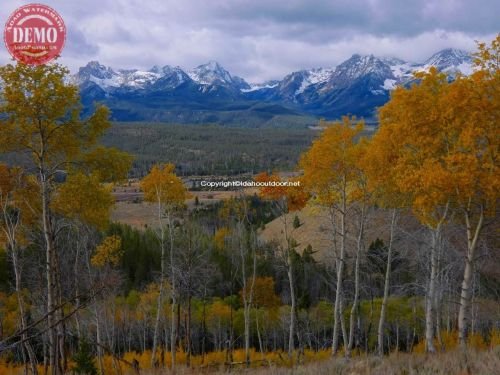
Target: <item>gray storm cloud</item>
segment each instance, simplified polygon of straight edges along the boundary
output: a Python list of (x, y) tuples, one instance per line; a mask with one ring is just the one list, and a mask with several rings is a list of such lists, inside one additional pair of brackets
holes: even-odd
[[(291, 71), (320, 66), (334, 66), (354, 53), (392, 56), (414, 61), (421, 61), (440, 49), (450, 47), (474, 50), (475, 40), (488, 41), (498, 32), (498, 18), (500, 2), (491, 0), (470, 1), (464, 0), (424, 0), (420, 1), (376, 0), (355, 1), (351, 0), (322, 1), (316, 0), (214, 0), (208, 1), (182, 0), (89, 0), (80, 2), (56, 0), (47, 0), (42, 2), (55, 8), (64, 17), (68, 30), (67, 43), (61, 61), (74, 70), (92, 59), (113, 67), (146, 69), (154, 65), (177, 65), (188, 69), (210, 60), (217, 60), (231, 72), (253, 82), (279, 78)], [(15, 1), (4, 1), (0, 10), (0, 19), (5, 20), (14, 9), (27, 2)], [(0, 61), (10, 61), (4, 47), (0, 53)]]

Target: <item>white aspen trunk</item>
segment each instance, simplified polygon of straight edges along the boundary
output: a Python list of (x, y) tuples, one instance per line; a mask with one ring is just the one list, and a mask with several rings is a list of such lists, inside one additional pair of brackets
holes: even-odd
[(238, 231), (237, 230), (238, 236), (238, 245), (241, 261), (242, 290), (243, 307), (244, 307), (243, 314), (244, 312), (244, 338), (245, 360), (246, 366), (249, 367), (250, 361), (250, 340), (249, 342), (250, 331), (249, 302), (247, 294), (248, 290), (247, 289), (246, 264), (244, 244), (243, 243), (242, 223), (238, 221), (237, 225)]
[(434, 337), (435, 326), (434, 322), (435, 320), (436, 286), (438, 270), (438, 263), (437, 259), (438, 251), (438, 247), (441, 246), (441, 232), (442, 226), (446, 219), (449, 207), (449, 201), (445, 207), (444, 211), (436, 227), (431, 229), (432, 239), (430, 253), (430, 274), (428, 288), (426, 298), (425, 330), (425, 335), (426, 351), (429, 353), (435, 353), (436, 349), (433, 341)]
[(258, 312), (257, 310), (256, 312), (255, 321), (257, 334), (259, 345), (260, 352), (261, 354), (261, 358), (263, 359), (265, 358), (261, 334), (260, 331)]
[(15, 276), (15, 287), (19, 311), (21, 323), (21, 328), (23, 332), (21, 336), (23, 343), (23, 345), (28, 355), (31, 370), (33, 375), (37, 375), (38, 374), (36, 357), (32, 347), (29, 341), (28, 336), (26, 331), (27, 327), (26, 320), (26, 315), (23, 297), (22, 298), (21, 276), (21, 272), (18, 263), (18, 257), (15, 253), (16, 250), (12, 249), (12, 257), (13, 265)]
[(96, 326), (96, 334), (97, 352), (98, 356), (99, 374), (104, 375), (104, 371), (103, 358), (101, 337), (100, 324), (99, 315), (97, 309), (97, 307), (94, 307), (95, 320)]
[(354, 336), (355, 322), (357, 314), (359, 303), (359, 275), (360, 257), (363, 240), (364, 233), (365, 215), (365, 207), (364, 202), (361, 210), (360, 225), (357, 241), (357, 246), (355, 264), (355, 291), (354, 298), (352, 306), (350, 313), (349, 330), (349, 339), (346, 352), (346, 356), (350, 358), (352, 350), (354, 346)]
[(294, 344), (295, 315), (296, 302), (294, 286), (293, 271), (292, 260), (289, 256), (289, 261), (287, 273), (288, 277), (291, 297), (290, 321), (289, 331), (288, 348), (288, 354), (290, 358), (292, 356), (295, 349)]
[[(65, 341), (66, 333), (64, 311), (62, 308), (58, 308), (56, 315), (56, 319), (59, 323), (57, 325), (57, 335), (58, 349), (58, 364), (60, 367), (59, 369), (60, 373), (64, 373), (67, 369), (67, 363), (65, 349)], [(56, 252), (54, 262), (55, 260), (55, 266), (54, 268), (55, 272), (56, 290), (57, 302), (59, 306), (63, 305), (62, 293), (61, 280), (61, 274), (59, 264), (59, 260)]]
[(442, 246), (438, 246), (437, 257), (437, 268), (439, 273), (437, 278), (439, 287), (436, 293), (436, 301), (435, 310), (436, 318), (435, 316), (436, 326), (436, 335), (438, 343), (439, 348), (440, 352), (444, 350), (444, 344), (442, 338), (441, 331), (442, 327), (441, 310), (441, 303), (443, 296), (443, 292), (442, 288), (443, 282), (443, 276), (441, 272), (440, 273), (441, 267)]
[(171, 370), (173, 374), (175, 374), (176, 358), (176, 343), (177, 339), (176, 320), (175, 318), (176, 314), (176, 306), (177, 300), (176, 281), (175, 274), (174, 253), (173, 230), (171, 216), (168, 212), (169, 239), (170, 243), (170, 255), (171, 277), (172, 300), (171, 311)]
[(22, 271), (19, 262), (19, 258), (16, 237), (16, 232), (19, 224), (19, 220), (12, 221), (8, 211), (8, 206), (9, 200), (7, 196), (3, 197), (1, 189), (0, 192), (0, 196), (2, 204), (2, 214), (5, 225), (3, 230), (7, 239), (13, 266), (15, 278), (15, 289), (20, 317), (22, 333), (21, 337), (24, 349), (27, 352), (31, 368), (32, 374), (36, 375), (38, 374), (36, 357), (32, 347), (28, 339), (25, 308), (24, 301), (22, 294)]
[(40, 175), (42, 206), (42, 218), (43, 232), (46, 250), (46, 265), (47, 305), (47, 318), (49, 353), (49, 364), (52, 375), (59, 375), (58, 352), (57, 330), (54, 318), (56, 314), (55, 309), (55, 283), (54, 270), (55, 252), (52, 235), (52, 229), (49, 206), (49, 194), (47, 177), (43, 165), (40, 168)]
[(426, 351), (430, 353), (435, 353), (436, 351), (435, 346), (433, 341), (434, 337), (434, 329), (435, 307), (435, 291), (436, 287), (437, 265), (436, 252), (439, 240), (439, 229), (432, 231), (432, 242), (430, 256), (431, 269), (430, 270), (430, 276), (426, 300), (425, 329), (425, 333)]
[[(242, 268), (243, 290), (242, 294), (244, 305), (244, 330), (245, 352), (245, 358), (246, 366), (250, 368), (250, 312), (252, 304), (254, 287), (255, 283), (256, 273), (256, 259), (255, 250), (252, 250), (253, 264), (252, 273), (252, 277), (248, 296), (247, 294), (246, 259), (245, 261), (246, 252), (244, 247), (243, 234), (243, 225), (245, 225), (241, 222), (238, 223), (239, 231), (239, 239)], [(252, 247), (253, 245), (253, 239), (252, 241)]]
[(288, 232), (287, 220), (286, 216), (286, 212), (284, 212), (284, 229), (286, 245), (285, 263), (287, 267), (287, 273), (289, 284), (291, 302), (290, 315), (289, 333), (288, 342), (288, 356), (291, 358), (295, 349), (294, 342), (296, 300), (295, 293), (293, 273), (293, 263), (292, 254), (291, 239)]
[(396, 219), (396, 209), (392, 209), (392, 215), (390, 229), (390, 235), (387, 254), (387, 258), (385, 278), (384, 285), (384, 293), (382, 302), (381, 306), (377, 337), (378, 343), (377, 352), (381, 357), (384, 353), (384, 330), (386, 314), (387, 307), (390, 287), (390, 279), (392, 258), (392, 254), (393, 242)]
[[(342, 192), (342, 199), (340, 213), (340, 255), (337, 264), (337, 277), (336, 294), (334, 308), (334, 324), (333, 328), (332, 351), (332, 355), (336, 354), (338, 350), (339, 328), (340, 321), (342, 317), (340, 315), (340, 308), (342, 292), (342, 284), (343, 272), (345, 257), (345, 250), (346, 222), (345, 224), (346, 216), (346, 210), (347, 206), (346, 197), (346, 190), (345, 186)], [(345, 177), (344, 179), (344, 186), (345, 184)]]
[[(78, 236), (79, 238), (76, 245), (76, 250), (75, 261), (73, 267), (73, 279), (75, 287), (75, 302), (76, 308), (79, 308), (80, 304), (79, 292), (78, 271), (78, 262), (80, 247), (79, 243), (80, 241), (80, 233), (78, 230)], [(78, 310), (75, 314), (75, 322), (78, 339), (79, 338), (81, 337), (81, 330), (79, 317), (79, 313)]]
[(346, 354), (348, 338), (348, 335), (344, 318), (344, 308), (345, 298), (343, 294), (341, 295), (340, 306), (340, 314), (339, 314), (341, 330), (342, 334), (344, 352), (344, 356)]
[(160, 324), (161, 313), (161, 309), (163, 301), (164, 286), (165, 274), (165, 253), (164, 238), (165, 236), (163, 223), (162, 219), (163, 211), (163, 207), (160, 195), (157, 190), (158, 222), (160, 226), (160, 247), (161, 253), (160, 276), (160, 281), (159, 292), (157, 300), (157, 308), (154, 328), (153, 339), (153, 344), (151, 358), (151, 368), (156, 367), (156, 353), (157, 349)]
[(484, 218), (484, 213), (482, 207), (479, 218), (475, 228), (472, 228), (472, 224), (470, 219), (470, 212), (467, 210), (465, 215), (467, 236), (467, 253), (465, 259), (465, 263), (464, 274), (462, 282), (460, 300), (460, 304), (458, 318), (459, 343), (462, 348), (466, 348), (467, 342), (468, 316), (470, 312), (471, 302), (471, 292), (474, 269), (474, 259), (478, 238), (483, 226)]

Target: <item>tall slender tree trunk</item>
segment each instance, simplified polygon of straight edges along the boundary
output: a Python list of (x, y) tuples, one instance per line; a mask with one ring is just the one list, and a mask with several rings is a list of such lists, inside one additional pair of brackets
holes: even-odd
[(442, 246), (438, 246), (437, 257), (437, 262), (438, 276), (437, 278), (439, 287), (437, 288), (436, 297), (435, 313), (436, 315), (435, 319), (436, 325), (436, 336), (440, 352), (444, 350), (444, 344), (442, 338), (441, 332), (442, 328), (442, 309), (443, 287), (443, 276), (441, 270), (442, 269), (441, 264), (442, 250), (443, 252)]
[(347, 210), (345, 178), (344, 176), (344, 187), (342, 191), (342, 197), (340, 213), (340, 253), (339, 258), (337, 261), (337, 280), (335, 301), (334, 308), (334, 324), (333, 328), (332, 351), (332, 355), (336, 354), (338, 350), (339, 336), (339, 326), (341, 318), (340, 310), (342, 294), (342, 284), (344, 264), (345, 260), (346, 232), (346, 208)]
[(95, 306), (94, 309), (95, 320), (96, 326), (96, 335), (97, 351), (98, 361), (99, 371), (100, 375), (104, 375), (103, 353), (102, 347), (101, 328), (98, 311), (97, 310), (97, 306)]
[(171, 280), (172, 299), (171, 310), (171, 339), (170, 337), (171, 345), (171, 369), (173, 374), (175, 374), (176, 360), (176, 349), (177, 335), (176, 318), (175, 320), (176, 312), (177, 297), (176, 282), (175, 272), (174, 253), (174, 243), (173, 234), (174, 232), (170, 213), (169, 212), (167, 217), (169, 230), (170, 254)]
[[(36, 375), (38, 373), (37, 368), (37, 362), (35, 354), (28, 338), (25, 305), (22, 293), (22, 269), (19, 263), (19, 250), (17, 246), (16, 233), (20, 223), (18, 219), (13, 220), (8, 211), (9, 197), (7, 196), (2, 201), (2, 213), (4, 224), (5, 222), (4, 232), (7, 239), (8, 247), (12, 262), (15, 279), (15, 289), (17, 300), (20, 318), (22, 334), (21, 337), (23, 344), (23, 358), (25, 355), (24, 351), (28, 354), (29, 362), (31, 368), (32, 374)], [(2, 340), (3, 334), (2, 326), (0, 322), (0, 340)], [(0, 198), (3, 198), (2, 193), (0, 189)], [(26, 373), (28, 368), (26, 365)]]
[(294, 282), (293, 268), (292, 245), (292, 239), (288, 231), (288, 224), (286, 215), (288, 210), (284, 210), (284, 230), (286, 246), (285, 263), (287, 267), (287, 275), (289, 283), (290, 296), (291, 300), (290, 315), (289, 331), (288, 344), (288, 356), (291, 358), (295, 349), (294, 341), (295, 329), (295, 323), (296, 301)]
[(245, 252), (242, 227), (243, 223), (239, 222), (237, 223), (238, 239), (237, 237), (239, 251), (241, 260), (241, 264), (242, 286), (243, 284), (242, 293), (243, 304), (244, 324), (244, 339), (245, 361), (246, 367), (250, 367), (250, 310), (249, 297), (247, 296), (248, 290), (246, 270), (246, 252)]
[(244, 332), (245, 354), (246, 367), (250, 367), (250, 324), (251, 316), (250, 316), (253, 298), (254, 289), (256, 274), (256, 255), (252, 237), (251, 242), (252, 250), (251, 252), (253, 260), (252, 265), (252, 274), (250, 284), (250, 288), (248, 291), (248, 283), (246, 271), (246, 258), (247, 252), (245, 249), (244, 232), (243, 234), (244, 225), (241, 221), (238, 224), (240, 254), (241, 258), (242, 276), (243, 287), (242, 292), (244, 312)]
[(442, 226), (446, 219), (449, 207), (449, 202), (448, 202), (440, 219), (435, 228), (431, 228), (430, 268), (430, 274), (426, 298), (425, 335), (426, 351), (430, 353), (435, 353), (436, 349), (434, 343), (435, 323), (434, 325), (435, 317), (436, 291), (436, 286), (438, 271), (438, 247), (441, 246), (441, 238)]
[(164, 242), (165, 232), (162, 219), (163, 211), (163, 206), (159, 195), (157, 192), (158, 199), (157, 203), (158, 215), (158, 222), (160, 226), (160, 252), (161, 250), (160, 279), (159, 292), (157, 300), (157, 305), (155, 322), (153, 336), (153, 344), (151, 358), (151, 368), (156, 367), (156, 353), (157, 349), (160, 326), (161, 313), (163, 301), (164, 288), (165, 274), (165, 249)]
[(53, 232), (50, 214), (49, 203), (49, 190), (46, 172), (42, 164), (39, 171), (41, 187), (42, 209), (42, 217), (43, 233), (45, 242), (46, 258), (46, 266), (47, 300), (47, 331), (49, 348), (49, 364), (52, 375), (59, 375), (58, 350), (57, 329), (55, 325), (56, 320), (55, 303), (55, 279), (54, 275), (55, 249), (53, 239)]
[(291, 358), (295, 349), (294, 342), (295, 321), (296, 301), (294, 285), (293, 268), (293, 263), (291, 255), (291, 249), (289, 249), (288, 268), (287, 273), (289, 282), (290, 294), (291, 298), (290, 319), (289, 331), (288, 348), (288, 354)]
[(483, 208), (481, 206), (481, 210), (479, 218), (475, 228), (472, 227), (470, 210), (467, 210), (465, 214), (467, 238), (467, 253), (465, 259), (465, 266), (461, 289), (459, 313), (458, 318), (459, 344), (462, 348), (466, 348), (467, 343), (468, 315), (470, 314), (472, 281), (473, 277), (474, 269), (475, 252), (479, 236), (483, 226), (484, 218)]
[(355, 271), (355, 285), (354, 298), (350, 313), (349, 330), (349, 336), (346, 353), (346, 357), (350, 357), (352, 350), (354, 346), (354, 339), (355, 323), (359, 305), (359, 273), (360, 259), (361, 249), (363, 245), (364, 230), (365, 220), (365, 206), (364, 202), (361, 211), (360, 220), (360, 224), (357, 241), (356, 256), (354, 273)]
[(430, 255), (430, 275), (426, 299), (425, 333), (426, 351), (430, 353), (435, 353), (436, 351), (433, 339), (434, 341), (435, 300), (436, 281), (437, 271), (437, 246), (439, 246), (439, 240), (440, 234), (439, 230), (432, 230), (432, 241)]
[[(59, 362), (58, 363), (60, 373), (63, 374), (67, 369), (67, 363), (65, 345), (66, 329), (64, 311), (62, 308), (58, 308), (56, 314), (56, 318), (59, 323), (57, 325), (57, 336), (58, 348), (57, 346)], [(54, 262), (55, 262), (54, 269), (55, 271), (54, 276), (56, 283), (56, 288), (57, 304), (62, 307), (63, 301), (61, 281), (61, 275), (57, 253), (55, 253)]]
[(259, 345), (259, 349), (261, 354), (261, 359), (263, 359), (265, 358), (263, 346), (262, 337), (260, 331), (259, 321), (259, 317), (258, 316), (259, 312), (260, 311), (256, 310), (255, 319), (256, 328)]
[(191, 291), (191, 286), (188, 286), (189, 295), (188, 298), (187, 320), (186, 327), (186, 344), (187, 348), (186, 363), (186, 367), (191, 367), (191, 348), (192, 344), (191, 343), (191, 298), (192, 300), (190, 289)]
[(345, 355), (347, 350), (348, 336), (347, 330), (345, 322), (344, 315), (345, 297), (343, 293), (342, 293), (340, 301), (340, 309), (339, 314), (342, 337), (343, 342), (344, 354)]
[[(79, 310), (80, 304), (80, 299), (79, 280), (78, 263), (80, 251), (80, 233), (78, 230), (78, 240), (76, 245), (76, 249), (75, 260), (73, 267), (73, 280), (75, 288), (75, 308)], [(81, 337), (81, 329), (80, 324), (79, 313), (77, 310), (74, 315), (75, 317), (75, 322), (78, 339)]]
[(23, 332), (21, 338), (23, 342), (23, 345), (28, 355), (31, 370), (33, 375), (37, 375), (38, 374), (36, 357), (31, 344), (28, 339), (28, 335), (26, 331), (27, 327), (26, 318), (26, 314), (23, 296), (22, 297), (21, 275), (21, 271), (19, 267), (19, 261), (18, 256), (15, 252), (17, 251), (12, 248), (12, 258), (15, 277), (15, 288), (17, 299), (21, 323), (21, 328)]
[(378, 355), (382, 356), (384, 353), (384, 330), (386, 314), (387, 307), (390, 288), (390, 281), (392, 258), (392, 252), (396, 219), (396, 209), (392, 209), (392, 213), (390, 229), (390, 235), (387, 254), (386, 271), (385, 275), (384, 288), (383, 300), (382, 301), (379, 320), (377, 337), (378, 341), (378, 345), (377, 349)]

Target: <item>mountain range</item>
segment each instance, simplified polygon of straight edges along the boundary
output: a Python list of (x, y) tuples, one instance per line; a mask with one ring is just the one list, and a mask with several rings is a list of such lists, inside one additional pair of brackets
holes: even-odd
[(398, 85), (407, 85), (414, 80), (413, 72), (427, 70), (433, 66), (447, 74), (452, 79), (458, 72), (468, 76), (472, 71), (472, 57), (465, 51), (454, 49), (446, 49), (438, 52), (422, 63), (414, 63), (395, 58), (382, 58), (371, 55), (363, 56), (356, 54), (337, 66), (292, 72), (280, 80), (251, 84), (240, 77), (231, 74), (218, 63), (212, 60), (189, 71), (167, 65), (155, 66), (148, 70), (116, 70), (93, 61), (82, 67), (72, 78), (78, 84), (85, 110), (90, 111), (96, 102), (104, 102), (112, 111), (112, 119), (116, 121), (155, 121), (181, 123), (213, 123), (244, 126), (272, 126), (313, 125), (318, 118), (335, 119), (348, 114), (374, 121), (377, 108), (389, 100), (391, 90)]

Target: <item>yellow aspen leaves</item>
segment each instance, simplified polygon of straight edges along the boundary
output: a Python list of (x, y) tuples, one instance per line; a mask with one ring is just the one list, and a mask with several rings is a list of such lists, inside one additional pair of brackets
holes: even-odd
[(109, 236), (104, 239), (101, 244), (97, 246), (95, 253), (91, 259), (91, 264), (96, 267), (104, 267), (105, 265), (116, 266), (118, 265), (123, 255), (123, 251), (121, 247), (122, 244), (120, 236), (112, 235), (114, 236)]
[(93, 225), (100, 229), (105, 229), (109, 222), (110, 211), (114, 204), (114, 199), (110, 187), (103, 185), (98, 176), (94, 174), (88, 175), (81, 173), (75, 173), (67, 176), (66, 181), (61, 185), (57, 194), (52, 204), (53, 211), (63, 214), (67, 217), (79, 220), (82, 222)]
[(150, 172), (141, 182), (141, 188), (144, 193), (144, 199), (149, 202), (161, 202), (162, 205), (172, 208), (178, 208), (184, 205), (185, 200), (189, 197), (189, 195), (183, 182), (175, 173), (175, 166), (169, 162), (168, 164), (156, 165), (153, 166)]
[(317, 203), (328, 206), (340, 201), (342, 192), (354, 192), (356, 179), (360, 176), (357, 164), (359, 157), (358, 147), (364, 147), (364, 143), (357, 143), (365, 124), (361, 120), (355, 124), (355, 120), (345, 116), (341, 122), (323, 123), (325, 128), (319, 138), (314, 141), (312, 147), (301, 157), (300, 166), (304, 171), (303, 179), (306, 189), (310, 192)]
[[(283, 179), (276, 173), (270, 174), (264, 172), (259, 174), (254, 178), (256, 182), (274, 182), (279, 183), (274, 186), (271, 185), (259, 187), (259, 195), (264, 199), (279, 201), (285, 201), (287, 211), (294, 211), (302, 209), (306, 204), (309, 197), (308, 193), (304, 189), (302, 179), (297, 178)], [(296, 186), (290, 185), (286, 186), (282, 184), (286, 182), (294, 183), (299, 182), (301, 186)]]

